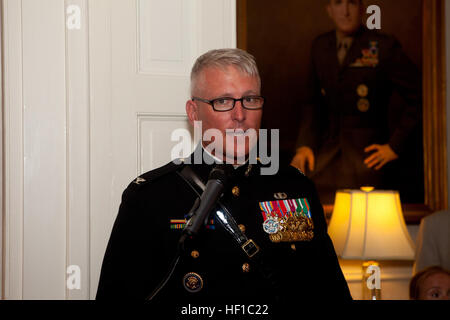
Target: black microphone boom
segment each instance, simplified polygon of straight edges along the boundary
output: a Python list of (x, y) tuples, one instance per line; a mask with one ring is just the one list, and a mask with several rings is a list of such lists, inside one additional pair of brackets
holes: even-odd
[(187, 223), (186, 227), (184, 228), (183, 233), (188, 236), (195, 236), (199, 231), (201, 227), (205, 223), (208, 218), (211, 211), (214, 207), (222, 194), (227, 180), (227, 176), (231, 166), (222, 164), (224, 165), (217, 165), (211, 172), (207, 183), (204, 191), (201, 196), (200, 200), (200, 204), (197, 209)]
[(227, 181), (227, 177), (231, 171), (231, 166), (222, 164), (223, 165), (217, 165), (210, 173), (208, 181), (202, 194), (200, 197), (200, 204), (198, 204), (198, 197), (190, 212), (194, 212), (183, 231), (178, 243), (177, 255), (172, 262), (165, 277), (155, 290), (145, 299), (151, 301), (167, 283), (171, 277), (180, 259), (180, 255), (184, 250), (184, 243), (187, 237), (194, 236), (196, 235), (209, 216), (210, 212), (214, 207), (222, 194)]

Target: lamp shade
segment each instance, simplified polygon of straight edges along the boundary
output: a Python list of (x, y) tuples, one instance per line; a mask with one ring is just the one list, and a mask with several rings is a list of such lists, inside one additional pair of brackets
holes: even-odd
[(367, 191), (359, 190), (337, 190), (334, 207), (328, 231), (338, 255), (343, 259), (374, 260), (414, 260), (414, 244), (405, 225), (398, 192), (389, 190), (372, 190)]

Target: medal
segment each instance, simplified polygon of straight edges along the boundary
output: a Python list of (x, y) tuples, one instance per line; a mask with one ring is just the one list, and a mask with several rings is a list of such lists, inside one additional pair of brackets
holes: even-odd
[(259, 202), (264, 221), (263, 226), (263, 230), (269, 234), (269, 238), (273, 243), (303, 241), (311, 241), (315, 235), (313, 231), (314, 227), (310, 212), (310, 206), (306, 198), (301, 198), (297, 199), (293, 199)]
[(370, 48), (370, 52), (374, 57), (378, 57), (378, 41), (371, 41), (369, 42)]
[(263, 224), (263, 229), (266, 233), (270, 234), (274, 234), (278, 232), (280, 225), (280, 224), (278, 220), (276, 217), (270, 217), (266, 219)]
[(378, 41), (370, 41), (369, 44), (369, 48), (362, 49), (361, 53), (362, 57), (361, 58), (357, 58), (351, 65), (350, 63), (350, 67), (375, 67), (378, 65), (379, 61), (379, 56)]

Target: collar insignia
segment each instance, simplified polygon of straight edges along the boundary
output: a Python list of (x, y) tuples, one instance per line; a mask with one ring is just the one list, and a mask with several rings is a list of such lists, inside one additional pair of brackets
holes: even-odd
[(283, 192), (277, 192), (279, 193), (274, 193), (274, 195), (275, 199), (282, 200), (287, 199), (287, 194)]

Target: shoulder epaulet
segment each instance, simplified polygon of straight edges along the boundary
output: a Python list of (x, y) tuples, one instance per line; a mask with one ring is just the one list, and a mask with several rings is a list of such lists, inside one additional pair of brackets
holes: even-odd
[(163, 166), (147, 172), (139, 176), (134, 180), (133, 179), (132, 183), (139, 185), (147, 183), (153, 181), (158, 178), (176, 170), (185, 164), (183, 160), (179, 160), (178, 162), (178, 159), (176, 161), (172, 161)]
[(184, 159), (176, 159), (163, 166), (147, 172), (139, 176), (130, 183), (126, 189), (123, 194), (122, 199), (129, 196), (135, 192), (143, 188), (144, 186), (149, 184), (157, 179), (177, 170), (184, 166)]

